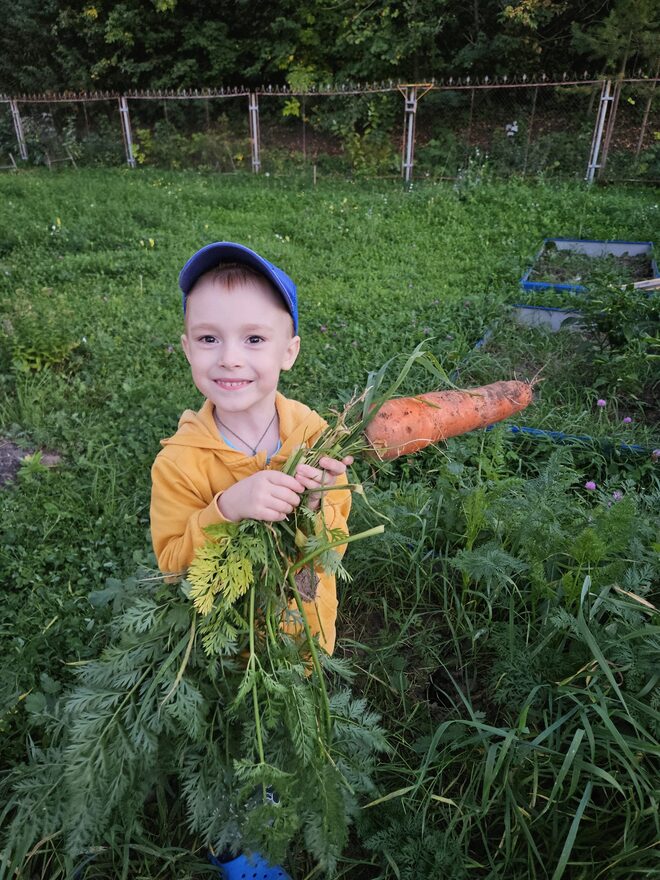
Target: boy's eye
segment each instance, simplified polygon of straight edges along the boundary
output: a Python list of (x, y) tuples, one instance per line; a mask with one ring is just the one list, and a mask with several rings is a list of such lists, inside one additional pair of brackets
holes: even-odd
[(200, 336), (200, 341), (205, 344), (211, 344), (215, 341), (215, 337), (211, 335), (205, 335), (201, 337)]
[(252, 335), (248, 337), (248, 342), (251, 344), (256, 344), (263, 341), (263, 337), (262, 337), (258, 335)]

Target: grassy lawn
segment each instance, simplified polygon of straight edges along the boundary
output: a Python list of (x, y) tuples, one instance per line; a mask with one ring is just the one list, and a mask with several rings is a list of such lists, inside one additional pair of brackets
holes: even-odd
[[(515, 424), (593, 437), (593, 442), (561, 445), (500, 429), (476, 433), (379, 469), (357, 464), (371, 506), (390, 518), (384, 537), (354, 544), (346, 560), (353, 581), (342, 584), (338, 650), (359, 672), (353, 687), (379, 711), (394, 746), (375, 776), (379, 795), (394, 795), (360, 815), (341, 869), (347, 878), (577, 878), (650, 876), (659, 829), (653, 790), (660, 754), (660, 689), (657, 682), (658, 514), (658, 308), (644, 302), (644, 333), (635, 322), (637, 303), (628, 292), (598, 291), (594, 317), (612, 317), (602, 332), (549, 334), (516, 326), (506, 307), (521, 300), (518, 282), (545, 236), (649, 241), (660, 229), (660, 212), (653, 191), (518, 183), (423, 185), (405, 193), (395, 184), (290, 181), (173, 172), (106, 170), (53, 173), (36, 171), (0, 177), (0, 463), (8, 482), (0, 491), (0, 583), (4, 611), (0, 629), (0, 768), (9, 769), (25, 758), (27, 730), (38, 743), (43, 715), (81, 662), (96, 656), (107, 641), (109, 612), (92, 608), (87, 595), (153, 565), (149, 536), (149, 470), (162, 438), (173, 434), (182, 409), (201, 405), (179, 343), (182, 316), (177, 273), (191, 252), (210, 240), (240, 240), (285, 269), (299, 285), (302, 350), (295, 369), (283, 377), (282, 391), (326, 413), (365, 383), (368, 371), (424, 341), (460, 386), (541, 375), (537, 401)], [(130, 877), (202, 877), (185, 852), (199, 844), (182, 834), (170, 866), (144, 850), (132, 854)], [(289, 868), (300, 879), (312, 866), (301, 844), (291, 852)], [(110, 854), (83, 876), (123, 876)], [(373, 513), (356, 497), (352, 529), (374, 525)], [(408, 391), (429, 390), (425, 374), (410, 377)], [(493, 331), (482, 348), (472, 348), (489, 327)], [(638, 454), (620, 449), (621, 442), (644, 447)], [(45, 457), (19, 459), (40, 449)]]

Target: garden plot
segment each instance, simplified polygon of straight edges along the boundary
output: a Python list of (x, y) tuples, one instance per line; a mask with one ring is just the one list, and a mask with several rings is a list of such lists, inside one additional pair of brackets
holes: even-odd
[(533, 264), (521, 278), (521, 287), (525, 290), (544, 290), (551, 289), (578, 292), (584, 292), (593, 286), (605, 283), (623, 285), (631, 284), (657, 277), (658, 268), (653, 255), (653, 243), (640, 241), (613, 241), (546, 238)]
[(520, 285), (525, 294), (525, 301), (514, 305), (514, 317), (518, 324), (531, 327), (547, 327), (556, 333), (562, 326), (578, 324), (585, 296), (591, 291), (607, 286), (625, 287), (643, 285), (658, 276), (658, 268), (654, 258), (652, 242), (612, 241), (546, 238), (533, 263), (521, 278)]

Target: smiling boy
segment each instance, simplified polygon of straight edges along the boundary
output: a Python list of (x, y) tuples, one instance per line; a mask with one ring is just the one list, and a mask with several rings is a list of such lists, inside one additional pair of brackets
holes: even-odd
[[(207, 541), (204, 529), (215, 523), (253, 519), (273, 522), (287, 518), (309, 489), (306, 505), (323, 517), (327, 528), (345, 530), (352, 497), (348, 489), (314, 494), (313, 489), (346, 482), (346, 468), (353, 459), (321, 458), (318, 469), (301, 463), (293, 476), (280, 472), (290, 455), (302, 445), (311, 446), (327, 424), (320, 416), (301, 403), (286, 398), (277, 390), (281, 371), (291, 369), (300, 351), (296, 285), (286, 274), (252, 250), (236, 243), (218, 242), (203, 248), (190, 258), (180, 273), (179, 282), (183, 295), (185, 325), (181, 343), (191, 368), (193, 382), (206, 399), (200, 411), (185, 410), (175, 435), (164, 441), (152, 468), (151, 533), (159, 568), (166, 574), (184, 574), (197, 548)], [(337, 604), (335, 576), (320, 571), (315, 598), (304, 606), (313, 633), (328, 653), (334, 649)]]
[[(320, 416), (301, 403), (285, 398), (278, 390), (280, 372), (292, 368), (300, 350), (296, 285), (285, 273), (247, 247), (229, 242), (216, 242), (201, 249), (188, 260), (179, 276), (186, 325), (180, 341), (191, 368), (193, 382), (206, 399), (200, 411), (185, 410), (174, 436), (164, 441), (152, 468), (151, 533), (159, 568), (167, 575), (184, 575), (198, 547), (206, 542), (205, 528), (215, 523), (253, 519), (272, 522), (285, 519), (301, 502), (302, 495), (309, 491), (305, 504), (323, 517), (327, 528), (345, 531), (352, 498), (348, 488), (313, 494), (317, 487), (346, 483), (346, 469), (352, 457), (339, 461), (323, 456), (317, 468), (300, 463), (292, 476), (280, 470), (300, 445), (311, 446), (327, 425)], [(320, 570), (314, 599), (302, 603), (312, 632), (329, 654), (334, 648), (337, 604), (335, 576)], [(286, 880), (288, 876), (280, 866), (271, 866), (258, 854), (233, 858), (227, 853), (226, 858), (210, 856), (224, 880), (250, 876), (266, 880)]]

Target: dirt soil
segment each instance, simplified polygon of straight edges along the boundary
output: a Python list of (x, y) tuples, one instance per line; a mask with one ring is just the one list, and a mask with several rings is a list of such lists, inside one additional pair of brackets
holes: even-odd
[[(5, 487), (14, 481), (24, 459), (30, 455), (34, 454), (35, 450), (22, 448), (6, 438), (0, 437), (0, 489)], [(41, 464), (46, 467), (53, 467), (57, 465), (61, 462), (61, 456), (55, 453), (42, 452)]]
[(571, 251), (546, 247), (541, 255), (530, 276), (530, 280), (541, 280), (562, 283), (583, 283), (590, 280), (595, 281), (606, 275), (613, 280), (623, 284), (644, 280), (652, 276), (651, 262), (647, 254), (632, 255), (624, 254), (619, 256), (609, 255), (594, 257)]

